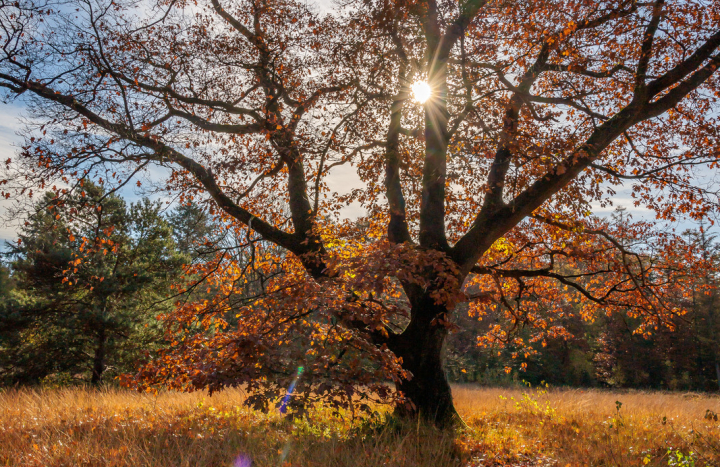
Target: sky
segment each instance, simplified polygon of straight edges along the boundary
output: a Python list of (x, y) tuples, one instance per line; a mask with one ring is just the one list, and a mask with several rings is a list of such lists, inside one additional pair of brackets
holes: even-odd
[[(18, 101), (7, 103), (0, 101), (0, 162), (4, 162), (9, 158), (15, 158), (23, 139), (18, 134), (22, 127), (20, 119), (24, 110), (22, 102)], [(348, 166), (340, 166), (333, 169), (332, 178), (329, 182), (330, 188), (340, 194), (347, 194), (350, 190), (362, 186), (353, 168)], [(12, 204), (11, 200), (1, 199), (0, 204), (0, 251), (2, 251), (5, 241), (15, 241), (17, 237), (17, 231), (23, 220), (18, 218), (12, 219), (7, 219), (7, 209)], [(307, 6), (316, 7), (322, 12), (329, 13), (335, 0), (307, 0)], [(366, 213), (357, 203), (347, 207), (342, 214), (346, 217), (356, 218)], [(145, 195), (136, 189), (126, 188), (121, 194), (128, 201), (133, 202)]]
[[(19, 118), (23, 112), (23, 106), (21, 101), (6, 103), (0, 103), (0, 161), (4, 161), (15, 156), (22, 139), (18, 134), (22, 126)], [(646, 208), (634, 206), (630, 191), (630, 184), (627, 189), (616, 190), (617, 194), (612, 199), (612, 206), (601, 207), (597, 204), (592, 206), (592, 210), (595, 215), (602, 217), (609, 216), (619, 206), (627, 207), (627, 213), (631, 214), (634, 220), (651, 220), (655, 217), (653, 212)], [(331, 190), (341, 195), (347, 193), (354, 188), (362, 188), (362, 184), (356, 174), (355, 168), (349, 165), (334, 167), (327, 180)], [(7, 207), (11, 204), (11, 200), (0, 200), (0, 251), (5, 241), (16, 241), (18, 227), (23, 219), (7, 219)], [(138, 191), (133, 183), (129, 183), (121, 194), (129, 202), (135, 201), (145, 194)], [(356, 203), (345, 208), (341, 215), (346, 218), (356, 218), (365, 214), (364, 209)], [(321, 11), (326, 12), (330, 10), (333, 0), (309, 0), (308, 4), (317, 6)], [(696, 225), (690, 222), (680, 222), (669, 226), (679, 232)]]
[[(0, 162), (15, 157), (21, 143), (22, 139), (18, 134), (22, 126), (20, 118), (23, 113), (22, 103), (0, 103)], [(617, 206), (626, 207), (628, 213), (632, 215), (634, 220), (650, 220), (654, 219), (654, 213), (647, 208), (635, 207), (629, 189), (621, 190), (612, 198), (613, 206), (602, 207), (597, 204), (593, 206), (593, 213), (601, 217), (610, 216)], [(329, 184), (332, 191), (342, 195), (353, 189), (362, 187), (353, 167), (349, 165), (334, 167), (328, 179)], [(10, 200), (0, 200), (0, 245), (6, 241), (14, 241), (18, 238), (16, 233), (22, 219), (7, 219), (6, 213)], [(123, 197), (130, 202), (138, 200), (144, 193), (138, 191), (134, 183), (129, 183), (122, 193)], [(346, 218), (356, 218), (365, 214), (364, 209), (356, 203), (345, 208), (341, 215)], [(695, 225), (689, 222), (681, 222), (670, 226), (680, 232)]]
[[(22, 142), (22, 137), (18, 134), (22, 128), (21, 118), (24, 111), (22, 103), (0, 103), (0, 163), (10, 158), (15, 158)], [(331, 190), (341, 195), (348, 193), (353, 189), (362, 187), (354, 167), (344, 165), (333, 168), (328, 182)], [(17, 232), (24, 219), (18, 218), (8, 219), (7, 211), (13, 200), (0, 199), (0, 252), (6, 241), (14, 242), (17, 238)], [(128, 183), (126, 188), (120, 194), (129, 202), (136, 201), (147, 194), (137, 189), (135, 183)], [(357, 202), (343, 209), (342, 216), (346, 218), (356, 218), (365, 214), (365, 210)], [(156, 170), (151, 170), (159, 179), (163, 176)], [(152, 172), (150, 176), (154, 178)]]
[[(22, 107), (15, 104), (10, 104), (0, 103), (0, 161), (5, 161), (9, 158), (14, 158), (19, 146), (21, 139), (17, 134), (21, 127), (19, 117), (22, 111)], [(18, 222), (6, 219), (6, 210), (11, 201), (6, 200), (0, 200), (0, 244), (4, 244), (4, 241), (15, 240)]]

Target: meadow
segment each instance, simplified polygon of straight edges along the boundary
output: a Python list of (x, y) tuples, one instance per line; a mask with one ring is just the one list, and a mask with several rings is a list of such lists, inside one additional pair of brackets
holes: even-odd
[(370, 419), (335, 418), (321, 406), (302, 419), (288, 420), (276, 413), (264, 414), (242, 407), (243, 391), (230, 390), (210, 396), (202, 393), (163, 393), (151, 396), (120, 389), (84, 389), (6, 390), (0, 393), (0, 466), (224, 466), (233, 467), (286, 466), (345, 466), (352, 467), (403, 466), (426, 467), (461, 466), (720, 466), (720, 399), (717, 395), (540, 388), (486, 388), (471, 386), (453, 387), (457, 408), (467, 425), (452, 435), (421, 424), (405, 425), (381, 413)]

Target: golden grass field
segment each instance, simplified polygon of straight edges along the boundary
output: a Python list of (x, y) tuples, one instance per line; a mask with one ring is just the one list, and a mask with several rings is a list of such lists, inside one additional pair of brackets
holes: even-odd
[(468, 426), (453, 435), (420, 425), (402, 426), (388, 422), (369, 426), (361, 420), (331, 418), (323, 408), (315, 409), (307, 419), (288, 421), (275, 414), (265, 415), (242, 407), (243, 392), (232, 389), (209, 397), (203, 393), (146, 395), (119, 389), (8, 390), (0, 393), (0, 466), (217, 466), (238, 467), (281, 466), (343, 466), (354, 467), (407, 466), (419, 467), (466, 466), (576, 466), (593, 465), (616, 466), (720, 466), (720, 422), (706, 416), (708, 410), (720, 414), (720, 396), (650, 392), (616, 392), (593, 390), (508, 389), (455, 386), (454, 391), (457, 408)]

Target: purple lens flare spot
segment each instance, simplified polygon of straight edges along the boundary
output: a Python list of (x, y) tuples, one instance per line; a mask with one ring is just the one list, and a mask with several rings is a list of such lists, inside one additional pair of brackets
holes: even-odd
[(251, 467), (252, 465), (252, 461), (250, 457), (244, 454), (240, 454), (235, 460), (233, 464), (232, 463), (232, 467)]

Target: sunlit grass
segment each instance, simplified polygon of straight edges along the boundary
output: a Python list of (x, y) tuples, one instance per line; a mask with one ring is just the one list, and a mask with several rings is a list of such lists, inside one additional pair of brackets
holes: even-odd
[(453, 388), (457, 407), (468, 426), (453, 436), (421, 425), (407, 426), (376, 420), (374, 424), (348, 416), (341, 419), (331, 417), (329, 410), (318, 408), (303, 420), (287, 421), (278, 414), (262, 414), (240, 406), (245, 394), (235, 389), (214, 395), (166, 393), (155, 396), (114, 389), (99, 391), (80, 389), (44, 390), (10, 390), (0, 394), (0, 465), (25, 466), (206, 466), (255, 466), (383, 466), (608, 465), (683, 465), (676, 456), (693, 454), (695, 465), (720, 465), (720, 423), (705, 414), (720, 412), (720, 398), (690, 394), (566, 390), (494, 389), (459, 386)]

